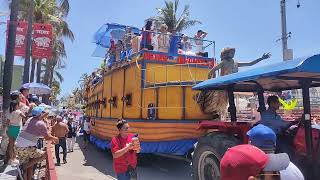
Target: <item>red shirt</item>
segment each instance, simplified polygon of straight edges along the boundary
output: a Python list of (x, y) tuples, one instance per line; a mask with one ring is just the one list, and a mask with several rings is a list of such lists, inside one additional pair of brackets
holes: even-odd
[[(117, 158), (113, 158), (113, 167), (116, 173), (125, 173), (128, 169), (128, 164), (132, 166), (130, 167), (136, 168), (137, 162), (137, 156), (135, 151), (131, 150), (130, 150), (122, 156)], [(113, 137), (111, 141), (111, 149), (112, 153), (114, 153), (119, 150), (124, 148), (126, 145), (126, 144), (131, 142), (134, 135), (132, 134), (128, 134), (127, 138), (123, 138), (119, 136)]]
[(151, 45), (152, 37), (152, 33), (148, 31), (143, 31), (141, 41), (143, 44), (146, 43), (146, 45)]
[(27, 98), (23, 95), (22, 94), (22, 99), (21, 97), (20, 102), (26, 105), (27, 106), (29, 106), (29, 102)]

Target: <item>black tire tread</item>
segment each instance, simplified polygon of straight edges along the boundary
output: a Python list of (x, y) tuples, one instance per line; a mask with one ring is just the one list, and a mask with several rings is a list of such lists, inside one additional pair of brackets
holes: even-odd
[(216, 158), (217, 166), (220, 167), (220, 160), (228, 149), (229, 148), (237, 145), (241, 142), (236, 138), (230, 135), (223, 133), (219, 132), (215, 132), (213, 133), (209, 133), (199, 138), (198, 143), (195, 149), (193, 156), (192, 164), (193, 176), (194, 179), (197, 180), (199, 179), (198, 170), (198, 165), (201, 154), (204, 150), (209, 150), (213, 152), (215, 154)]

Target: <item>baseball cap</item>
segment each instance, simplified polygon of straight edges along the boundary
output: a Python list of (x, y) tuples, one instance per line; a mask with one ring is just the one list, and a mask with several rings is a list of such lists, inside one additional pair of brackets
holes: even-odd
[(45, 109), (46, 108), (39, 106), (41, 107), (38, 106), (36, 107), (34, 107), (31, 112), (32, 116), (35, 117), (40, 116), (43, 112)]
[(32, 94), (30, 98), (31, 101), (34, 102), (39, 102), (39, 98), (34, 94)]
[(10, 96), (11, 100), (15, 100), (18, 99), (18, 98), (21, 93), (20, 91), (14, 90), (16, 91), (12, 91), (10, 94)]
[(255, 176), (259, 175), (263, 171), (280, 171), (286, 169), (290, 162), (288, 155), (284, 153), (278, 154), (267, 154), (258, 148), (252, 145), (246, 144), (242, 145), (235, 146), (227, 150), (226, 154), (222, 158), (220, 163), (221, 177), (222, 180), (247, 180), (251, 176)]
[(276, 135), (272, 129), (264, 125), (260, 124), (259, 124), (247, 132), (248, 137), (249, 135), (249, 139), (251, 142), (251, 144), (260, 148), (275, 148), (276, 144)]
[(15, 90), (11, 92), (10, 95), (17, 96), (18, 96), (22, 93), (20, 92), (21, 91)]

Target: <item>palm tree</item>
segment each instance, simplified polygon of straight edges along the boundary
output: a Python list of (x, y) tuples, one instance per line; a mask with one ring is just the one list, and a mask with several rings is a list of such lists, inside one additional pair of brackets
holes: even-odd
[[(53, 39), (53, 60), (49, 60), (46, 61), (47, 64), (45, 76), (47, 78), (43, 81), (48, 85), (52, 76), (48, 76), (52, 73), (53, 69), (48, 67), (52, 67), (51, 63), (55, 66), (56, 64), (62, 64), (58, 62), (67, 56), (64, 49), (64, 45), (62, 39), (63, 37), (67, 37), (73, 41), (74, 40), (74, 36), (67, 23), (64, 19), (68, 15), (70, 8), (68, 0), (35, 0), (34, 4), (35, 4), (33, 15), (33, 21), (39, 23), (48, 23), (53, 25), (54, 32)], [(28, 16), (28, 11), (30, 4), (30, 0), (22, 0), (22, 10), (20, 13), (20, 17), (25, 20)], [(38, 70), (41, 66), (40, 58), (32, 61), (32, 66), (30, 79), (33, 80), (34, 78), (34, 71), (37, 60), (39, 65)], [(38, 72), (38, 76), (41, 74)], [(37, 77), (38, 80), (41, 77)], [(50, 61), (55, 61), (51, 62)]]
[(83, 95), (80, 89), (78, 87), (76, 88), (72, 91), (72, 95), (74, 98), (75, 103), (78, 104), (82, 104), (83, 102)]
[[(58, 70), (58, 67), (53, 65), (55, 64), (53, 63), (49, 63), (50, 67), (49, 66), (50, 71), (51, 69), (53, 70), (52, 73), (54, 74), (50, 75), (52, 74), (49, 75), (50, 77), (49, 87), (53, 87), (52, 86), (55, 80), (56, 81), (60, 83), (61, 83), (65, 80), (64, 79), (62, 75)], [(42, 77), (41, 81), (44, 82), (45, 78), (46, 69), (45, 68), (47, 67), (47, 63), (42, 63), (41, 67), (42, 67), (41, 73)], [(50, 72), (51, 74), (51, 71)]]
[(84, 101), (86, 99), (85, 95), (87, 90), (88, 90), (90, 81), (91, 81), (91, 78), (87, 73), (83, 73), (85, 74), (82, 74), (79, 81), (77, 82), (80, 83), (80, 90)]
[(90, 80), (90, 77), (87, 73), (83, 73), (85, 74), (82, 74), (79, 81), (77, 82), (80, 83), (80, 87), (81, 89), (85, 88), (85, 87)]
[(51, 87), (52, 91), (51, 95), (49, 99), (51, 102), (55, 103), (57, 100), (58, 95), (61, 93), (60, 83), (57, 81), (55, 80), (54, 79)]
[[(16, 34), (17, 24), (15, 23), (11, 23), (9, 24), (8, 35), (8, 39), (6, 49), (6, 54), (4, 67), (3, 84), (3, 110), (5, 110), (9, 107), (10, 99), (10, 95), (12, 79), (12, 75), (14, 58), (14, 53)], [(19, 0), (12, 0), (10, 7), (11, 9), (10, 18), (10, 22), (17, 22), (18, 18), (19, 2)]]
[(190, 17), (190, 9), (189, 11), (190, 6), (186, 4), (179, 18), (178, 15), (179, 0), (172, 1), (168, 1), (166, 0), (165, 3), (165, 7), (161, 8), (157, 8), (159, 14), (156, 18), (160, 23), (165, 24), (168, 26), (168, 31), (172, 33), (172, 30), (177, 30), (175, 31), (180, 32), (188, 28), (197, 24), (201, 24), (201, 22), (197, 20), (191, 20)]

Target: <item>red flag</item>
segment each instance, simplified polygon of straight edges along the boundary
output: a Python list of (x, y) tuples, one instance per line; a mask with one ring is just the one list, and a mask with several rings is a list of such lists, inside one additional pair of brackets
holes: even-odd
[[(14, 53), (15, 51), (15, 56), (25, 56), (26, 40), (26, 36), (28, 27), (27, 22), (23, 21), (19, 21), (17, 25), (16, 35), (15, 48)], [(7, 21), (7, 26), (8, 28), (9, 27), (9, 23), (16, 23), (14, 22)]]
[(46, 58), (48, 59), (52, 57), (52, 40), (53, 36), (52, 29), (52, 25), (50, 24), (33, 24), (33, 35), (32, 52), (32, 56), (36, 58)]

